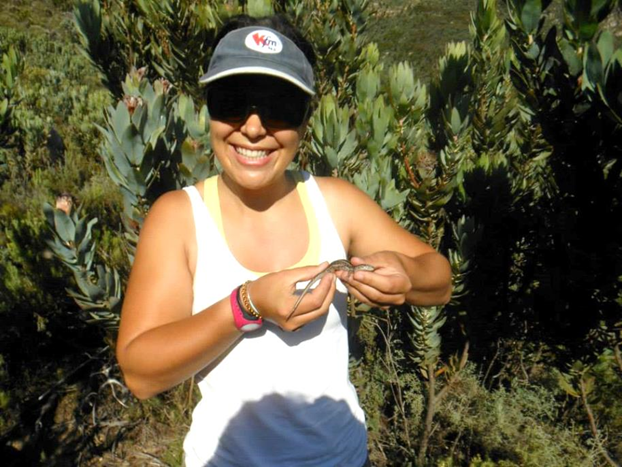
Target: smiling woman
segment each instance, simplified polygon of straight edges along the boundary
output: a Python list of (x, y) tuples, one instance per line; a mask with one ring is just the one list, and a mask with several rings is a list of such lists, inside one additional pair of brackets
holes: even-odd
[(241, 186), (246, 185), (241, 177), (245, 177), (250, 186), (269, 182), (271, 176), (281, 177), (296, 155), (304, 130), (309, 107), (310, 97), (294, 86), (282, 80), (260, 75), (246, 74), (232, 77), (214, 83), (208, 90), (208, 108), (212, 119), (211, 126), (211, 141), (214, 152), (224, 170), (225, 176), (235, 179)]
[[(238, 17), (222, 28), (206, 75), (200, 80), (207, 85), (213, 151), (222, 166), (222, 173), (183, 190), (166, 194), (153, 205), (142, 231), (122, 313), (117, 355), (129, 388), (140, 398), (150, 397), (197, 374), (202, 397), (193, 414), (193, 422), (184, 444), (186, 466), (333, 466), (360, 467), (367, 464), (365, 418), (348, 375), (348, 349), (346, 310), (346, 293), (369, 305), (385, 307), (406, 302), (422, 305), (447, 303), (450, 293), (450, 268), (445, 258), (399, 226), (366, 195), (345, 181), (288, 171), (308, 124), (310, 101), (315, 93), (313, 71), (314, 55), (310, 44), (281, 17), (256, 18)], [(304, 283), (320, 275), (317, 286), (301, 295)], [(326, 268), (337, 260), (348, 268)]]

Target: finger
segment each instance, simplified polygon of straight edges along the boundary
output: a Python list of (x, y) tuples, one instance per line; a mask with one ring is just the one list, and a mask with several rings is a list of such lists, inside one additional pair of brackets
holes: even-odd
[(367, 282), (366, 275), (367, 273), (372, 274), (375, 272), (371, 271), (359, 271), (353, 272), (346, 270), (338, 270), (334, 273), (337, 277), (337, 278), (344, 282), (349, 282), (353, 280), (358, 277), (361, 282)]
[(364, 260), (363, 258), (354, 256), (350, 258), (350, 263), (355, 266), (357, 266), (363, 264), (370, 264), (365, 262), (368, 261), (370, 261), (372, 259), (373, 255), (369, 257), (368, 257)]
[(336, 277), (332, 274), (326, 274), (329, 278), (329, 292), (325, 295), (324, 300), (319, 310), (327, 311), (333, 301), (336, 290)]
[(357, 290), (352, 288), (349, 291), (352, 298), (361, 303), (373, 307), (383, 309), (387, 309), (393, 306), (401, 305), (404, 301), (404, 295), (398, 295), (387, 297), (376, 297), (374, 298), (368, 297)]
[(318, 319), (325, 314), (325, 311), (320, 310), (316, 310), (301, 316), (296, 316), (286, 322), (282, 328), (283, 330), (293, 332), (299, 331), (301, 329), (306, 325)]
[(374, 306), (374, 303), (367, 297), (360, 292), (360, 291), (349, 284), (346, 284), (346, 287), (350, 296), (359, 302), (367, 305)]
[[(319, 307), (299, 314), (297, 310), (296, 313), (292, 318), (285, 323), (285, 330), (296, 331), (300, 330), (305, 325), (314, 321), (327, 313), (334, 297), (336, 289), (336, 281), (334, 279), (327, 281), (329, 285), (329, 289)], [(327, 275), (323, 280), (326, 279)]]
[[(366, 271), (357, 271), (345, 279), (349, 283), (357, 287), (362, 286), (367, 286), (389, 295), (405, 293), (412, 287), (410, 280), (406, 275), (400, 273), (384, 274)], [(363, 293), (366, 293), (364, 287), (363, 288)]]
[[(330, 293), (331, 287), (334, 287), (335, 279), (334, 274), (330, 273), (323, 277), (314, 289), (309, 289), (300, 302), (294, 313), (288, 317), (288, 320), (295, 316), (299, 316), (313, 311), (319, 308), (324, 304), (326, 296)], [(296, 301), (298, 301), (298, 297), (292, 300), (291, 308), (293, 308)]]
[(357, 281), (350, 281), (347, 285), (349, 292), (358, 300), (364, 303), (377, 306), (392, 305), (400, 305), (404, 303), (405, 299), (405, 293), (401, 291), (393, 292), (387, 292)]

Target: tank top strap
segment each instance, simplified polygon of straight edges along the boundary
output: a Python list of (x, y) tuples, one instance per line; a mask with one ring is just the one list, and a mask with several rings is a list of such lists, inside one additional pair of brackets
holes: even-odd
[(346, 252), (336, 227), (330, 213), (324, 197), (314, 177), (306, 171), (302, 171), (297, 173), (305, 185), (309, 200), (316, 217), (322, 245), (320, 257), (322, 261), (332, 261), (346, 257)]
[(190, 198), (194, 221), (197, 240), (204, 237), (205, 233), (210, 231), (213, 223), (205, 208), (202, 195), (195, 186), (188, 186), (183, 189)]

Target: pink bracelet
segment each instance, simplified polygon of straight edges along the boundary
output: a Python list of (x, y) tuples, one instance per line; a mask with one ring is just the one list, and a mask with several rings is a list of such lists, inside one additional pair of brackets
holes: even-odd
[(238, 330), (245, 333), (256, 330), (262, 327), (263, 323), (263, 319), (259, 318), (255, 320), (250, 320), (245, 317), (243, 312), (239, 304), (237, 298), (239, 286), (232, 291), (230, 298), (230, 303), (232, 310), (235, 324)]

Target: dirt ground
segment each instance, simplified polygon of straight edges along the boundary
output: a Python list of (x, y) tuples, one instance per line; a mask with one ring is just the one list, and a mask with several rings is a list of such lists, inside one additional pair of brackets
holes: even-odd
[(148, 401), (140, 401), (133, 397), (121, 383), (117, 368), (113, 366), (96, 367), (92, 364), (74, 376), (66, 383), (53, 388), (42, 395), (21, 402), (20, 421), (0, 436), (0, 457), (4, 466), (11, 467), (38, 466), (53, 467), (87, 467), (180, 466), (182, 442), (189, 425), (191, 407), (194, 405), (195, 387), (189, 382), (168, 393)]

